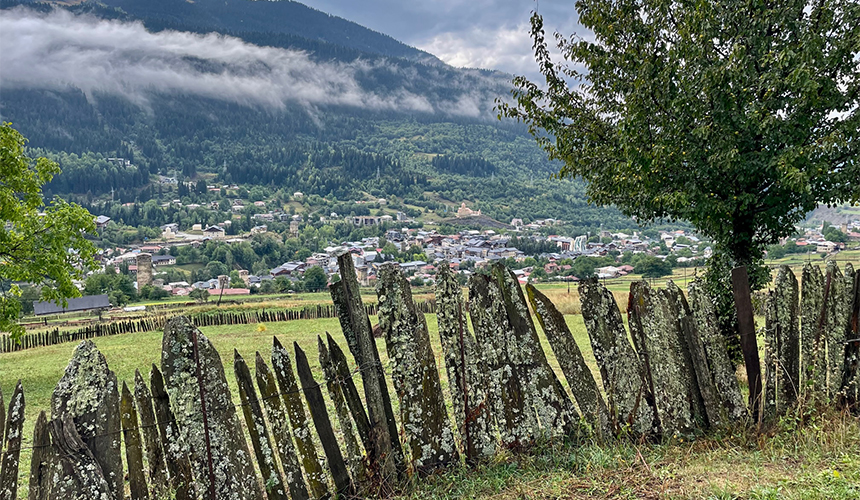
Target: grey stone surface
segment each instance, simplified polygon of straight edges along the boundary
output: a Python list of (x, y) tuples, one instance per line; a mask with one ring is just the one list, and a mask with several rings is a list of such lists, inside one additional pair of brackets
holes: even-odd
[(598, 386), (577, 345), (563, 316), (547, 297), (531, 285), (527, 285), (526, 290), (533, 309), (566, 378), (582, 414), (593, 427), (597, 434), (605, 438), (612, 436), (612, 430), (608, 409)]
[[(263, 496), (253, 465), (253, 460), (239, 422), (220, 356), (207, 337), (197, 330), (188, 318), (178, 315), (165, 324), (162, 349), (162, 370), (172, 409), (175, 416), (181, 440), (189, 449), (200, 493), (209, 492), (211, 482), (218, 500), (261, 500)], [(192, 340), (196, 336), (198, 345), (199, 375)], [(207, 419), (204, 425), (204, 403)], [(208, 464), (211, 450), (211, 470)], [(207, 425), (209, 446), (207, 450)]]
[(646, 380), (642, 364), (631, 345), (617, 304), (611, 292), (604, 287), (595, 279), (581, 281), (579, 288), (583, 318), (601, 375), (613, 426), (621, 432), (629, 433), (635, 436), (654, 435), (659, 430), (653, 404), (653, 396)]
[[(120, 425), (119, 395), (116, 376), (108, 367), (107, 361), (92, 341), (86, 340), (78, 345), (62, 377), (52, 395), (52, 420), (61, 419), (68, 415), (74, 423), (77, 433), (99, 466), (114, 498), (119, 499), (124, 498)], [(65, 461), (53, 491), (61, 498), (65, 495), (72, 497), (83, 494)], [(67, 431), (64, 436), (72, 436), (71, 431)]]
[(473, 336), (468, 327), (462, 290), (446, 261), (438, 266), (435, 291), (437, 323), (447, 372), (455, 419), (466, 459), (470, 460), (493, 456), (496, 450), (496, 441), (487, 393), (486, 374)]
[(392, 380), (400, 401), (401, 422), (410, 450), (410, 460), (413, 467), (420, 471), (428, 471), (458, 459), (457, 449), (447, 412), (435, 359), (430, 343), (429, 335), (424, 315), (416, 310), (411, 295), (411, 286), (397, 263), (387, 263), (380, 266), (377, 293), (379, 304), (379, 325), (385, 337), (389, 360), (392, 368)]

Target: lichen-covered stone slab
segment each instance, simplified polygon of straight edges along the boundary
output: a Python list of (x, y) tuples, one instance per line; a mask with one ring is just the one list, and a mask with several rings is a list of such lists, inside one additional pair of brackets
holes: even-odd
[(328, 351), (337, 382), (340, 386), (357, 431), (368, 454), (374, 445), (371, 439), (371, 427), (363, 404), (349, 368), (347, 359), (343, 351), (331, 335), (326, 332)]
[(351, 496), (353, 490), (353, 485), (345, 464), (340, 447), (334, 434), (319, 384), (313, 379), (307, 356), (295, 341), (294, 346), (297, 371), (302, 390), (316, 430), (326, 457), (336, 489), (337, 495)]
[(854, 272), (853, 305), (849, 323), (843, 371), (843, 384), (841, 391), (843, 405), (854, 411), (860, 410), (860, 272)]
[(257, 464), (263, 478), (263, 484), (268, 500), (288, 500), (287, 487), (278, 467), (276, 456), (273, 448), (260, 401), (257, 395), (249, 369), (243, 357), (234, 348), (234, 371), (242, 405), (242, 411), (255, 454)]
[(0, 499), (7, 500), (13, 500), (17, 498), (18, 477), (24, 420), (25, 401), (22, 383), (19, 379), (11, 397), (5, 418), (0, 414), (0, 420), (5, 420), (5, 432), (3, 437), (0, 441), (0, 452), (2, 452), (2, 459), (0, 459)]
[(158, 422), (158, 430), (165, 454), (165, 460), (170, 476), (170, 485), (175, 494), (175, 500), (197, 500), (196, 486), (193, 479), (188, 447), (183, 443), (176, 420), (170, 407), (170, 400), (164, 385), (163, 375), (157, 367), (153, 364), (150, 371), (150, 383), (154, 412)]
[(496, 441), (486, 391), (486, 376), (480, 362), (480, 358), (474, 337), (468, 329), (462, 291), (447, 262), (442, 262), (438, 267), (435, 292), (438, 329), (441, 341), (456, 421), (464, 451), (467, 460), (493, 456), (496, 450)]
[(688, 291), (693, 319), (702, 341), (709, 370), (720, 404), (725, 411), (730, 422), (742, 421), (748, 417), (748, 411), (740, 390), (734, 366), (729, 357), (724, 337), (719, 330), (715, 309), (713, 303), (704, 290), (699, 280), (695, 280), (688, 286)]
[(303, 478), (301, 469), (290, 432), (288, 418), (283, 406), (274, 375), (258, 351), (255, 357), (255, 369), (256, 379), (265, 411), (272, 430), (272, 436), (275, 441), (279, 457), (284, 473), (284, 480), (290, 489), (290, 495), (293, 500), (305, 500), (309, 498), (308, 491)]
[[(664, 289), (660, 293), (664, 295), (667, 301), (669, 309), (675, 320), (673, 330), (677, 338), (682, 371), (686, 381), (688, 396), (690, 400), (690, 410), (694, 423), (701, 428), (708, 428), (707, 413), (700, 385), (697, 379), (697, 371), (688, 338), (688, 333), (695, 336), (695, 328), (691, 309), (683, 292), (672, 280), (668, 280)], [(685, 331), (683, 325), (688, 323), (692, 324), (694, 329), (689, 332)]]
[(316, 498), (320, 498), (328, 494), (327, 477), (320, 463), (310, 429), (298, 385), (294, 374), (291, 360), (289, 354), (276, 337), (273, 337), (272, 364), (292, 429), (297, 451), (304, 468), (312, 495)]
[(363, 456), (356, 437), (353, 424), (350, 414), (350, 410), (346, 402), (337, 372), (332, 361), (327, 347), (321, 336), (318, 336), (318, 348), (320, 365), (323, 371), (327, 389), (331, 400), (334, 405), (346, 451), (346, 461), (355, 483), (359, 483), (364, 479)]
[(330, 285), (330, 291), (342, 330), (354, 358), (361, 370), (363, 384), (371, 433), (372, 445), (368, 451), (370, 461), (374, 470), (378, 470), (382, 480), (398, 477), (403, 469), (403, 452), (398, 433), (384, 372), (372, 332), (372, 328), (361, 298), (358, 282), (351, 254), (345, 253), (338, 256), (338, 264), (341, 281)]
[[(162, 348), (162, 371), (182, 442), (189, 448), (199, 490), (206, 493), (213, 484), (215, 494), (219, 500), (259, 500), (263, 498), (246, 439), (239, 422), (220, 356), (206, 336), (199, 332), (188, 318), (178, 315), (165, 324)], [(197, 343), (197, 361), (193, 343), (195, 336)], [(204, 425), (204, 410), (208, 418)], [(210, 453), (212, 468), (208, 466)]]
[(534, 441), (539, 432), (537, 419), (533, 409), (527, 402), (519, 368), (509, 357), (508, 343), (514, 334), (506, 313), (502, 293), (495, 281), (486, 276), (476, 274), (471, 277), (469, 283), (469, 311), (482, 360), (487, 372), (487, 389), (492, 415), (498, 429), (502, 446), (516, 449), (527, 445)]
[(145, 447), (148, 467), (148, 480), (156, 498), (167, 491), (167, 474), (164, 456), (164, 450), (158, 432), (158, 427), (153, 407), (153, 398), (139, 370), (135, 370), (134, 397), (140, 420), (142, 436)]
[(653, 404), (653, 397), (646, 380), (642, 364), (629, 341), (618, 306), (611, 292), (601, 285), (595, 278), (581, 281), (579, 289), (583, 319), (601, 375), (614, 428), (622, 432), (626, 431), (635, 436), (643, 436), (655, 434), (658, 430), (657, 420)]
[(828, 398), (835, 399), (838, 395), (842, 383), (842, 369), (844, 365), (844, 349), (847, 338), (848, 324), (852, 307), (853, 277), (844, 276), (835, 261), (828, 261), (827, 268), (827, 275), (830, 285), (825, 301), (826, 315), (825, 325), (826, 351), (824, 362), (826, 369), (826, 385)]
[(31, 457), (31, 465), (29, 483), (29, 491), (28, 500), (47, 500), (51, 498), (51, 489), (52, 483), (51, 479), (52, 462), (55, 458), (50, 439), (50, 432), (47, 417), (45, 411), (41, 411), (38, 417), (34, 428), (33, 447), (33, 451)]
[(132, 500), (144, 500), (149, 498), (149, 489), (146, 481), (143, 460), (143, 450), (139, 422), (133, 396), (125, 383), (123, 381), (120, 404), (122, 432), (126, 453), (126, 462), (128, 470), (129, 488)]
[[(78, 345), (62, 377), (52, 394), (52, 421), (68, 415), (74, 423), (78, 435), (89, 450), (100, 468), (114, 498), (124, 499), (122, 456), (120, 428), (119, 393), (116, 376), (109, 368), (105, 358), (91, 341), (85, 340)], [(61, 498), (89, 494), (82, 491), (65, 461), (55, 484), (54, 492)]]
[(106, 479), (103, 470), (90, 449), (84, 442), (70, 413), (66, 412), (50, 422), (51, 441), (57, 452), (57, 472), (52, 474), (53, 488), (52, 497), (58, 500), (112, 500), (116, 498), (111, 486)]
[(409, 445), (412, 466), (419, 471), (427, 471), (456, 460), (458, 456), (452, 431), (446, 410), (434, 354), (430, 345), (429, 335), (424, 315), (417, 311), (412, 300), (410, 285), (397, 263), (388, 263), (380, 267), (377, 294), (379, 301), (379, 324), (384, 334), (392, 371), (392, 379), (400, 400), (401, 422)]
[(782, 415), (797, 400), (799, 389), (800, 339), (798, 289), (797, 279), (788, 266), (781, 266), (774, 284), (774, 288), (769, 294), (766, 309), (766, 321), (765, 338), (766, 342), (765, 363), (765, 411), (772, 415)]
[(526, 289), (529, 300), (543, 330), (566, 378), (582, 414), (599, 435), (606, 438), (612, 435), (609, 413), (599, 388), (562, 314), (547, 297), (531, 285), (527, 285)]
[(684, 368), (677, 332), (679, 328), (667, 295), (651, 289), (646, 281), (631, 283), (628, 309), (629, 323), (633, 337), (638, 339), (638, 353), (653, 392), (656, 410), (663, 434), (668, 437), (676, 437), (690, 434), (695, 428), (690, 408), (691, 401), (687, 388), (689, 375)]
[(571, 413), (573, 407), (566, 392), (558, 390), (560, 386), (555, 383), (557, 378), (548, 363), (542, 347), (524, 295), (517, 278), (512, 271), (499, 262), (493, 266), (493, 274), (502, 293), (506, 313), (514, 335), (508, 343), (509, 356), (512, 361), (519, 364), (523, 377), (522, 382), (526, 391), (527, 403), (533, 407), (543, 432), (547, 436), (552, 437), (572, 434), (574, 430), (573, 422), (578, 420), (579, 416)]
[(825, 282), (824, 277), (819, 266), (806, 263), (803, 268), (802, 275), (800, 312), (801, 318), (800, 364), (801, 382), (804, 392), (814, 394), (824, 391), (826, 376), (824, 365), (820, 364), (819, 360), (823, 361), (825, 350), (825, 338), (823, 333), (824, 295)]

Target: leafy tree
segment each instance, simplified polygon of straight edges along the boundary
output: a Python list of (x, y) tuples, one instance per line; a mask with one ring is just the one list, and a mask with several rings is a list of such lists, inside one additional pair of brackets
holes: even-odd
[[(80, 206), (56, 199), (45, 205), (42, 195), (42, 187), (61, 171), (57, 164), (45, 158), (31, 159), (25, 153), (26, 139), (7, 122), (0, 125), (0, 221), (0, 282), (21, 281), (41, 286), (41, 299), (64, 302), (66, 298), (80, 295), (72, 280), (83, 278), (85, 270), (95, 267), (95, 247), (86, 238), (86, 234), (96, 232), (92, 215)], [(0, 331), (10, 332), (17, 340), (25, 329), (15, 322), (22, 310), (18, 299), (22, 292), (18, 285), (12, 284), (0, 290)]]
[(656, 257), (651, 256), (647, 256), (640, 261), (634, 268), (634, 272), (648, 278), (657, 278), (673, 274), (672, 273), (672, 267), (670, 263)]
[(860, 26), (860, 7), (855, 0), (764, 2), (717, 1), (703, 2), (580, 0), (576, 5), (582, 25), (593, 33), (593, 37), (556, 37), (567, 64), (559, 65), (550, 58), (541, 17), (535, 13), (531, 22), (536, 58), (547, 84), (544, 88), (521, 77), (515, 78), (514, 104), (499, 103), (499, 114), (524, 121), (551, 158), (563, 161), (559, 177), (580, 177), (588, 181), (587, 196), (599, 205), (613, 204), (642, 223), (666, 218), (688, 220), (736, 264), (757, 264), (766, 245), (794, 232), (794, 227), (815, 205), (857, 202), (860, 197), (860, 163), (856, 162), (860, 141), (860, 66), (856, 61)]
[(326, 274), (322, 267), (318, 266), (313, 266), (306, 270), (303, 276), (303, 282), (305, 290), (313, 292), (325, 289), (328, 283), (328, 279)]
[(189, 297), (194, 299), (196, 301), (202, 303), (208, 302), (210, 294), (207, 289), (200, 288), (196, 288), (189, 293)]

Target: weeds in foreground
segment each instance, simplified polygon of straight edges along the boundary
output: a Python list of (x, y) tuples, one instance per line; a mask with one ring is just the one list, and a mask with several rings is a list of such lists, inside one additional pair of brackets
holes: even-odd
[(692, 441), (679, 440), (653, 445), (621, 441), (602, 445), (588, 439), (566, 443), (548, 442), (538, 444), (526, 454), (501, 453), (492, 460), (473, 468), (460, 467), (420, 482), (405, 498), (426, 500), (456, 498), (530, 499), (631, 498), (796, 499), (860, 499), (860, 419), (845, 412), (824, 409), (811, 416), (806, 414), (800, 426), (797, 418), (783, 418), (758, 431), (741, 427), (721, 430)]

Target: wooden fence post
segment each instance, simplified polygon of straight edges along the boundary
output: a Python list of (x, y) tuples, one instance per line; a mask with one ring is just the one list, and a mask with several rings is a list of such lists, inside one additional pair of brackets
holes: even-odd
[(761, 368), (758, 350), (751, 298), (751, 292), (747, 270), (745, 266), (733, 268), (731, 273), (735, 308), (738, 321), (738, 327), (749, 386), (749, 408), (754, 421), (759, 422), (761, 418), (762, 392), (762, 383)]
[[(91, 450), (84, 442), (78, 432), (71, 413), (65, 412), (60, 417), (53, 419), (50, 423), (50, 431), (53, 444), (56, 448), (59, 465), (62, 469), (64, 478), (60, 486), (66, 485), (59, 491), (52, 491), (53, 498), (103, 498), (110, 499), (114, 498), (114, 491), (108, 482), (98, 461)], [(69, 491), (70, 487), (80, 493), (73, 496), (63, 496), (62, 491)], [(72, 481), (74, 486), (65, 482)]]
[(336, 374), (338, 383), (341, 387), (343, 393), (359, 435), (365, 448), (369, 455), (373, 445), (370, 436), (371, 431), (370, 424), (363, 404), (360, 397), (351, 373), (349, 369), (347, 360), (343, 351), (331, 335), (327, 333), (328, 350), (333, 367)]

